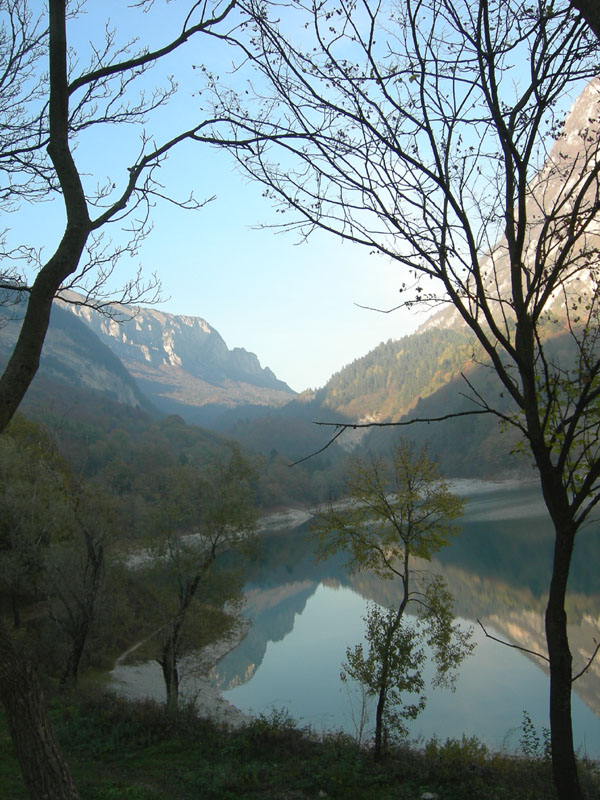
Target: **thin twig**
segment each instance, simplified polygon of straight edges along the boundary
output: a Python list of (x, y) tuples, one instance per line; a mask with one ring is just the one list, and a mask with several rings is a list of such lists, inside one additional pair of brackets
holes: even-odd
[[(310, 454), (291, 464), (288, 466), (292, 467), (297, 465), (319, 454), (325, 450), (345, 431), (347, 427), (351, 427), (353, 426), (343, 425), (340, 429), (322, 448), (315, 452)], [(315, 423), (318, 424), (326, 424), (324, 423)]]
[(511, 648), (519, 650), (523, 652), (528, 653), (541, 658), (549, 663), (550, 659), (546, 656), (542, 654), (519, 645), (513, 644), (506, 641), (493, 636), (489, 634), (480, 620), (478, 619), (477, 621), (484, 633), (486, 637), (491, 639), (499, 643)]
[(456, 412), (438, 417), (424, 418), (411, 418), (410, 420), (391, 422), (348, 423), (316, 421), (313, 424), (324, 426), (329, 426), (342, 427), (342, 429), (352, 429), (376, 427), (406, 426), (415, 423), (429, 423), (442, 421), (453, 418), (468, 416), (487, 414), (493, 414), (498, 416), (498, 412), (490, 408), (484, 409), (476, 409), (469, 411)]
[(598, 642), (594, 639), (596, 646), (592, 655), (588, 661), (585, 667), (576, 675), (570, 679), (572, 683), (582, 676), (589, 668), (594, 660), (597, 654), (600, 649), (600, 642)]
[(315, 425), (335, 427), (339, 429), (331, 439), (320, 449), (308, 455), (289, 465), (291, 467), (295, 466), (321, 453), (334, 443), (333, 442), (347, 429), (352, 429), (376, 427), (400, 427), (410, 425), (414, 423), (429, 423), (442, 421), (453, 418), (485, 414), (494, 414), (498, 417), (498, 413), (491, 409), (481, 409), (478, 410), (459, 412), (448, 414), (440, 417), (424, 418), (414, 418), (406, 421), (388, 422), (352, 423), (346, 423), (314, 421)]

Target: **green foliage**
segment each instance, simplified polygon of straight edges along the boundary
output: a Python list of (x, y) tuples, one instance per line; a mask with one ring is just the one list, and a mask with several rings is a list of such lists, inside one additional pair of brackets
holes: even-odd
[(255, 475), (253, 467), (236, 446), (231, 446), (228, 458), (218, 457), (201, 469), (191, 464), (179, 465), (168, 470), (162, 475), (163, 489), (161, 502), (157, 505), (147, 558), (139, 568), (154, 595), (155, 627), (161, 631), (159, 636), (149, 638), (146, 647), (140, 648), (140, 655), (151, 652), (161, 665), (166, 686), (168, 703), (176, 707), (179, 693), (179, 666), (182, 656), (232, 634), (238, 614), (242, 585), (240, 571), (224, 567), (219, 560), (226, 553), (249, 555), (255, 545), (256, 509), (254, 503), (252, 481)]
[(365, 638), (368, 644), (368, 650), (365, 654), (362, 643), (346, 650), (346, 661), (342, 666), (341, 679), (345, 682), (349, 677), (365, 686), (369, 694), (384, 698), (383, 719), (387, 734), (405, 737), (409, 732), (404, 721), (416, 718), (425, 707), (426, 699), (422, 693), (425, 687), (425, 683), (422, 672), (426, 657), (422, 644), (424, 639), (410, 621), (404, 621), (401, 616), (397, 619), (397, 611), (393, 609), (384, 610), (375, 604), (369, 604), (365, 619), (366, 627)]
[(550, 737), (550, 730), (544, 726), (542, 729), (541, 738), (528, 712), (524, 709), (521, 727), (520, 746), (523, 754), (526, 758), (550, 762), (552, 753)]
[[(0, 491), (0, 546), (4, 552), (0, 567), (0, 590), (10, 598), (14, 628), (23, 627), (22, 636), (31, 640), (30, 645), (48, 672), (61, 674), (64, 680), (76, 681), (81, 661), (87, 656), (90, 632), (99, 614), (99, 603), (104, 583), (107, 543), (119, 527), (119, 518), (111, 498), (101, 487), (74, 476), (48, 431), (42, 426), (17, 416), (0, 439), (0, 475), (2, 487)], [(22, 627), (21, 610), (27, 610), (27, 621)]]
[(405, 559), (414, 557), (428, 560), (459, 530), (449, 522), (461, 515), (463, 506), (462, 500), (451, 492), (448, 482), (439, 477), (436, 463), (429, 459), (425, 451), (418, 452), (411, 443), (401, 440), (393, 449), (391, 466), (380, 457), (367, 459), (352, 458), (346, 481), (347, 499), (317, 515), (314, 527), (320, 539), (320, 556), (324, 558), (343, 550), (349, 554), (348, 566), (352, 571), (372, 570), (382, 579), (402, 578), (406, 571)]
[[(344, 550), (349, 556), (348, 566), (353, 572), (369, 570), (382, 579), (396, 579), (401, 588), (399, 604), (386, 610), (371, 603), (365, 618), (367, 650), (360, 644), (347, 650), (341, 680), (353, 679), (359, 682), (371, 696), (377, 697), (375, 732), (375, 754), (381, 755), (384, 734), (405, 736), (407, 732), (404, 720), (416, 718), (425, 705), (423, 670), (426, 644), (432, 649), (436, 668), (434, 684), (452, 687), (456, 669), (472, 649), (470, 631), (463, 631), (454, 622), (452, 599), (441, 577), (416, 567), (415, 559), (427, 562), (457, 531), (450, 521), (462, 513), (462, 502), (439, 476), (436, 463), (423, 451), (419, 452), (408, 442), (402, 441), (393, 448), (391, 464), (386, 464), (382, 458), (372, 458), (367, 462), (354, 458), (347, 479), (347, 499), (317, 516), (314, 527), (319, 538), (321, 559)], [(414, 622), (406, 621), (407, 608), (417, 614)]]
[[(82, 800), (105, 800), (112, 797), (157, 800), (167, 795), (178, 800), (248, 800), (327, 797), (337, 800), (413, 800), (428, 791), (445, 800), (549, 800), (555, 797), (549, 766), (542, 761), (492, 753), (476, 738), (433, 740), (419, 747), (405, 743), (390, 748), (386, 762), (377, 763), (347, 735), (334, 733), (322, 735), (297, 727), (284, 712), (261, 718), (238, 730), (225, 730), (197, 717), (193, 710), (183, 705), (176, 715), (165, 715), (163, 707), (148, 701), (128, 702), (105, 693), (83, 697), (76, 695), (58, 697), (50, 709), (63, 748), (76, 777)], [(0, 780), (4, 796), (19, 800), (27, 800), (4, 718), (0, 714)], [(596, 765), (581, 762), (582, 779), (589, 798), (599, 796), (600, 782)]]

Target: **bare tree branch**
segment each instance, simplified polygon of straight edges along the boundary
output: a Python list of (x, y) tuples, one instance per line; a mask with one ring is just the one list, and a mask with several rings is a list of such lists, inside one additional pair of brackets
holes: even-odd
[(572, 682), (574, 682), (582, 676), (591, 666), (597, 654), (600, 649), (600, 642), (596, 642), (594, 639), (596, 645), (594, 650), (585, 667), (581, 670), (572, 678)]
[(488, 633), (488, 632), (479, 618), (477, 621), (484, 633), (486, 637), (499, 643), (503, 645), (535, 656), (541, 658), (549, 663), (550, 659), (545, 655), (521, 646), (519, 645), (513, 644), (506, 641), (498, 638)]

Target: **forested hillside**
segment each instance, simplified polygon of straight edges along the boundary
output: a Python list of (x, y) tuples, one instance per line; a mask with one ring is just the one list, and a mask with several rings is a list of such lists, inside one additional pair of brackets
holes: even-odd
[(399, 340), (383, 343), (363, 357), (356, 360), (333, 375), (324, 388), (324, 407), (335, 410), (351, 419), (358, 420), (367, 415), (382, 420), (396, 420), (413, 408), (420, 398), (429, 396), (446, 384), (462, 371), (472, 366), (474, 344), (472, 338), (466, 330), (455, 328), (450, 329), (444, 328), (407, 336)]

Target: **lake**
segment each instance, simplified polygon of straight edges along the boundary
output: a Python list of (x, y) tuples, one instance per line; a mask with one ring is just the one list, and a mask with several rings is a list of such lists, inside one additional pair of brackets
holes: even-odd
[[(543, 624), (544, 595), (552, 550), (552, 532), (537, 485), (457, 481), (455, 488), (467, 501), (461, 534), (432, 565), (444, 575), (455, 598), (458, 617), (474, 628), (475, 653), (462, 664), (455, 691), (427, 689), (428, 707), (410, 726), (411, 738), (477, 736), (493, 747), (517, 750), (524, 709), (539, 729), (548, 725), (548, 678), (542, 660), (487, 639), (475, 621), (480, 618), (490, 634), (540, 653), (545, 651)], [(361, 704), (359, 688), (342, 684), (339, 676), (346, 649), (362, 640), (364, 627), (362, 619), (369, 599), (384, 605), (394, 602), (392, 585), (367, 574), (347, 575), (341, 558), (315, 564), (307, 524), (265, 536), (264, 551), (251, 568), (247, 588), (247, 613), (253, 624), (247, 639), (218, 664), (215, 677), (227, 700), (246, 712), (263, 713), (284, 709), (299, 722), (318, 730), (341, 729), (354, 734)], [(569, 612), (570, 635), (577, 670), (592, 651), (600, 622), (600, 594), (596, 571), (600, 549), (594, 525), (581, 532), (570, 582)], [(577, 747), (592, 757), (600, 758), (600, 664), (595, 664), (577, 684), (572, 708)]]
[[(455, 481), (455, 490), (467, 500), (460, 533), (430, 566), (443, 575), (455, 600), (457, 616), (475, 631), (476, 650), (461, 666), (455, 692), (427, 688), (427, 708), (410, 726), (411, 739), (476, 736), (492, 747), (513, 752), (518, 749), (524, 710), (539, 730), (548, 725), (548, 679), (542, 660), (486, 638), (476, 622), (480, 618), (490, 634), (537, 652), (545, 652), (543, 616), (552, 552), (553, 536), (537, 484)], [(252, 624), (246, 639), (218, 663), (212, 677), (225, 698), (243, 711), (256, 714), (284, 710), (299, 722), (316, 730), (343, 730), (354, 735), (361, 705), (358, 687), (341, 684), (340, 669), (347, 648), (363, 640), (363, 618), (368, 600), (386, 606), (394, 603), (398, 591), (392, 582), (377, 580), (371, 573), (348, 574), (341, 556), (316, 563), (308, 523), (262, 533), (262, 550), (248, 568), (245, 612)], [(600, 589), (597, 570), (600, 562), (600, 526), (594, 522), (579, 533), (572, 567), (568, 602), (569, 632), (576, 670), (583, 668), (600, 633)], [(576, 746), (590, 757), (600, 759), (600, 657), (575, 685), (573, 716)], [(129, 696), (149, 695), (164, 701), (164, 687), (157, 663), (120, 667), (118, 689)], [(206, 691), (204, 685), (184, 676), (181, 693), (193, 696)]]

